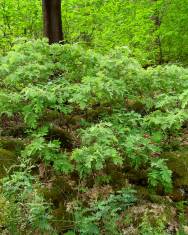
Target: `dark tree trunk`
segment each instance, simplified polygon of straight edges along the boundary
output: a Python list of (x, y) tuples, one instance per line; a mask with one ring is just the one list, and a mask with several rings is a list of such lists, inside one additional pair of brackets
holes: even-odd
[[(163, 57), (162, 44), (160, 36), (157, 33), (156, 42), (156, 46), (157, 46), (159, 50), (156, 60), (157, 64), (163, 64), (164, 60), (163, 62)], [(159, 30), (161, 25), (161, 19), (162, 21), (160, 14), (160, 9), (157, 9), (156, 7), (154, 15), (153, 14), (152, 18), (154, 22), (155, 27), (156, 26), (155, 30)], [(157, 0), (152, 0), (153, 2), (157, 2)]]
[[(161, 39), (159, 35), (157, 35), (156, 42), (156, 44), (159, 50), (158, 55), (157, 62), (159, 65), (163, 64), (163, 57), (162, 46)], [(156, 15), (153, 17), (156, 28), (157, 31), (160, 27), (161, 25), (161, 20), (158, 13), (156, 11)]]
[(61, 0), (42, 0), (43, 11), (44, 23), (44, 35), (49, 39), (49, 43), (51, 44), (54, 43), (58, 43), (63, 41), (62, 21), (61, 18)]

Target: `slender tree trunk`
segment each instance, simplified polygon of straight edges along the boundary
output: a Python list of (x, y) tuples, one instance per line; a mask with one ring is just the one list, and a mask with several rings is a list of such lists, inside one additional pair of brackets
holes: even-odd
[[(163, 64), (164, 60), (163, 62), (163, 56), (162, 45), (160, 36), (157, 33), (156, 42), (156, 46), (157, 46), (159, 51), (157, 57), (156, 61), (157, 61), (158, 64)], [(155, 31), (156, 30), (159, 30), (161, 25), (161, 20), (162, 20), (160, 16), (160, 9), (158, 9), (156, 8), (155, 12), (152, 18), (153, 18), (154, 23), (156, 27)], [(153, 2), (157, 2), (157, 0), (152, 0)]]
[[(163, 64), (163, 57), (162, 46), (161, 39), (159, 35), (157, 35), (156, 42), (156, 44), (159, 50), (158, 54), (157, 59), (158, 64)], [(154, 18), (155, 26), (156, 26), (156, 30), (158, 30), (160, 28), (161, 24), (161, 20), (158, 13), (156, 11), (156, 15), (152, 18)]]
[(63, 41), (62, 21), (61, 18), (61, 0), (42, 0), (43, 11), (44, 25), (44, 35), (49, 39), (49, 43), (51, 44), (54, 43), (58, 43)]

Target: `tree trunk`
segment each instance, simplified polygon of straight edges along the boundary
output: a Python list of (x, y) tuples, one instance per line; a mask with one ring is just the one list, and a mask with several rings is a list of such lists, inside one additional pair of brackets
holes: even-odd
[(54, 43), (58, 43), (63, 41), (62, 21), (61, 18), (61, 0), (42, 0), (43, 11), (44, 25), (44, 35), (49, 39), (49, 43), (51, 44)]
[[(156, 36), (156, 40), (155, 41), (159, 51), (158, 50), (158, 54), (156, 60), (157, 64), (161, 65), (161, 63), (162, 65), (164, 61), (163, 60), (163, 56), (162, 45), (160, 35), (157, 34)], [(161, 19), (160, 13), (160, 9), (157, 8), (157, 5), (153, 16), (152, 15), (153, 22), (154, 20), (155, 29), (156, 31), (160, 29), (161, 23), (162, 17)], [(151, 0), (156, 3), (158, 1), (156, 0)]]

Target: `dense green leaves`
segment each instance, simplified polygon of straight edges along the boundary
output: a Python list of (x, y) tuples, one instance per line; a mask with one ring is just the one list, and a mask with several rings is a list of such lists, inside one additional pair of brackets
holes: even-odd
[[(187, 65), (188, 48), (187, 43), (187, 10), (188, 0), (138, 0), (107, 0), (70, 0), (62, 1), (62, 16), (65, 45), (54, 44), (50, 46), (46, 39), (39, 39), (42, 35), (42, 0), (0, 0), (0, 156), (1, 166), (6, 175), (0, 182), (0, 233), (13, 235), (32, 234), (101, 235), (144, 234), (185, 234), (188, 225), (184, 213), (184, 205), (175, 210), (173, 201), (187, 199), (187, 178), (182, 178), (181, 172), (186, 166), (179, 155), (173, 159), (180, 169), (176, 170), (176, 166), (172, 167), (171, 155), (176, 156), (176, 151), (187, 145), (188, 93), (188, 69), (179, 65)], [(165, 152), (170, 151), (168, 161)], [(181, 225), (177, 224), (178, 212), (180, 221)]]
[(117, 223), (118, 219), (118, 213), (126, 209), (137, 201), (135, 194), (136, 192), (132, 189), (128, 188), (128, 189), (123, 188), (120, 192), (119, 190), (116, 195), (112, 194), (104, 201), (100, 201), (96, 203), (93, 203), (90, 207), (85, 209), (81, 208), (80, 207), (76, 208), (75, 216), (76, 222), (76, 230), (78, 230), (81, 234), (85, 235), (94, 234), (100, 234), (103, 230), (107, 234), (121, 234), (116, 223)]
[[(15, 122), (19, 124), (21, 130), (11, 133), (15, 139), (21, 138), (24, 142), (22, 151), (18, 151), (20, 170), (12, 175), (13, 178), (19, 176), (23, 178), (17, 179), (14, 191), (9, 191), (13, 196), (24, 187), (26, 191), (27, 215), (26, 224), (29, 220), (34, 230), (38, 227), (45, 231), (50, 230), (52, 226), (48, 224), (50, 213), (44, 219), (42, 215), (48, 208), (41, 194), (37, 192), (33, 199), (27, 198), (28, 190), (35, 193), (34, 178), (29, 182), (27, 176), (24, 180), (23, 168), (30, 177), (37, 169), (39, 176), (43, 179), (46, 170), (51, 169), (49, 174), (72, 178), (76, 177), (77, 183), (70, 183), (72, 196), (78, 190), (78, 195), (90, 189), (91, 185), (103, 184), (107, 187), (116, 171), (123, 175), (124, 186), (130, 179), (128, 174), (142, 172), (145, 184), (152, 192), (160, 190), (164, 193), (171, 192), (173, 184), (172, 180), (173, 172), (167, 168), (167, 162), (160, 156), (165, 150), (173, 148), (171, 141), (178, 140), (187, 119), (188, 112), (187, 107), (187, 94), (188, 88), (187, 77), (188, 69), (172, 65), (145, 69), (134, 59), (130, 57), (127, 47), (117, 48), (108, 55), (104, 55), (85, 49), (79, 45), (60, 45), (56, 44), (49, 46), (45, 40), (38, 40), (16, 45), (13, 50), (1, 59), (0, 78), (1, 89), (0, 98), (1, 134), (6, 137), (10, 135), (7, 127)], [(82, 234), (100, 234), (99, 220), (103, 221), (102, 227), (108, 233), (114, 230), (113, 234), (121, 234), (120, 229), (116, 224), (121, 213), (134, 202), (128, 192), (122, 192), (109, 197), (107, 201), (97, 202), (94, 207), (88, 202), (87, 209), (79, 209), (70, 214), (74, 217), (75, 229)], [(18, 213), (22, 217), (23, 210), (13, 201), (12, 207), (16, 206)], [(122, 183), (117, 180), (115, 187), (122, 189)], [(7, 189), (12, 183), (12, 179), (7, 178)], [(7, 190), (3, 189), (5, 198), (8, 198)], [(41, 204), (40, 210), (37, 209), (37, 203)], [(80, 203), (79, 200), (73, 203)], [(112, 224), (107, 223), (112, 220)]]
[[(93, 171), (103, 169), (107, 161), (122, 165), (125, 159), (129, 159), (131, 165), (136, 168), (143, 167), (149, 167), (160, 174), (161, 169), (153, 166), (153, 157), (161, 152), (162, 144), (170, 131), (174, 132), (180, 129), (187, 117), (186, 103), (185, 99), (187, 88), (185, 81), (187, 77), (187, 70), (173, 66), (159, 67), (155, 69), (144, 70), (137, 62), (128, 56), (123, 49), (116, 50), (108, 56), (104, 56), (87, 51), (83, 54), (83, 47), (67, 45), (63, 46), (57, 45), (49, 46), (43, 41), (38, 41), (34, 43), (28, 42), (22, 46), (16, 46), (15, 50), (2, 59), (1, 75), (3, 74), (1, 82), (3, 87), (8, 87), (10, 93), (15, 94), (10, 102), (7, 91), (2, 91), (1, 108), (1, 115), (19, 113), (26, 126), (26, 131), (39, 131), (37, 136), (32, 137), (23, 154), (24, 156), (40, 158), (47, 162), (53, 162), (55, 168), (67, 173), (75, 168), (81, 176), (89, 174)], [(99, 123), (88, 123), (89, 127), (85, 129), (80, 129), (79, 146), (74, 149), (71, 154), (62, 152), (61, 147), (63, 140), (55, 140), (49, 141), (45, 138), (56, 123), (45, 118), (49, 112), (56, 112), (56, 116), (62, 115), (67, 118), (76, 112), (81, 113), (85, 112), (90, 116), (91, 120)], [(33, 62), (32, 57), (36, 54), (41, 55), (35, 58), (36, 71), (31, 69), (30, 73), (26, 73)], [(45, 132), (40, 134), (40, 130), (43, 126), (47, 128)], [(48, 61), (40, 59), (46, 56), (50, 57)], [(22, 70), (22, 76), (17, 74), (18, 70)], [(44, 68), (48, 69), (48, 73), (44, 74)], [(70, 159), (76, 164), (71, 166)], [(12, 62), (14, 57), (16, 57), (16, 63)], [(22, 54), (25, 58), (23, 66)], [(169, 173), (169, 188), (171, 183)], [(74, 63), (69, 63), (70, 58)], [(162, 177), (159, 181), (163, 184)], [(163, 187), (168, 187), (165, 182)], [(29, 54), (24, 48), (28, 48)], [(77, 71), (76, 75), (71, 71)], [(154, 137), (160, 134), (160, 138)], [(43, 63), (42, 68), (39, 63)], [(35, 77), (31, 77), (34, 72)], [(179, 83), (178, 88), (175, 83)], [(167, 79), (162, 80), (163, 76)]]
[[(91, 47), (98, 51), (105, 53), (118, 46), (129, 46), (134, 56), (136, 56), (142, 64), (147, 65), (164, 62), (175, 62), (187, 64), (187, 56), (188, 50), (187, 43), (187, 6), (188, 0), (183, 0), (179, 1), (175, 0), (170, 1), (166, 0), (154, 1), (148, 0), (132, 1), (112, 0), (108, 1), (96, 0), (80, 1), (72, 0), (62, 1), (62, 14), (63, 28), (66, 42), (79, 42), (87, 47)], [(19, 37), (31, 38), (35, 38), (42, 35), (42, 8), (40, 0), (25, 1), (21, 0), (17, 2), (14, 0), (0, 0), (0, 23), (2, 26), (0, 30), (1, 45), (0, 49), (2, 53), (6, 52), (12, 46), (15, 39)]]
[(39, 0), (28, 0), (24, 1), (20, 0), (19, 1), (5, 0), (1, 0), (0, 3), (0, 26), (1, 24), (0, 33), (0, 52), (6, 52), (12, 45), (16, 38), (23, 37), (27, 38), (30, 37), (35, 37), (35, 38), (42, 35), (41, 30), (42, 26), (41, 1)]

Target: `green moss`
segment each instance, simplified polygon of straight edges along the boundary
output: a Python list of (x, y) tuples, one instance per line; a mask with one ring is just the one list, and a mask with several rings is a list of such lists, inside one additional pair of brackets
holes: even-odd
[(175, 187), (188, 186), (188, 150), (186, 149), (182, 149), (182, 150), (174, 152), (169, 152), (164, 154), (163, 157), (164, 158), (168, 160), (167, 163), (168, 167), (172, 170), (173, 174), (174, 185)]
[(148, 222), (148, 223), (154, 226), (154, 227), (158, 225), (158, 221), (161, 220), (165, 225), (174, 223), (176, 219), (176, 209), (173, 207), (172, 206), (161, 203), (162, 204), (154, 203), (148, 203), (143, 201), (143, 203), (142, 204), (131, 207), (128, 209), (126, 214), (129, 215), (130, 218), (133, 218), (132, 225), (133, 223), (134, 227), (138, 227), (142, 222), (145, 214), (146, 216), (147, 214)]
[(69, 182), (67, 178), (63, 176), (59, 176), (55, 175), (57, 176), (53, 178), (53, 179), (50, 186), (45, 187), (41, 189), (41, 191), (47, 200), (54, 201), (57, 203), (59, 203), (63, 200), (70, 200), (71, 197), (72, 199), (72, 189), (68, 182)]
[(62, 202), (59, 206), (59, 208), (53, 210), (53, 213), (52, 213), (55, 219), (54, 220), (53, 224), (55, 228), (59, 231), (67, 231), (65, 230), (70, 229), (74, 227), (73, 223), (73, 219), (71, 214), (66, 211), (66, 209), (65, 204), (64, 206)]
[(73, 227), (72, 220), (73, 222), (72, 214), (67, 211), (67, 202), (71, 201), (73, 196), (74, 197), (76, 196), (74, 195), (73, 194), (72, 187), (68, 184), (69, 180), (65, 177), (56, 175), (57, 176), (53, 178), (51, 185), (43, 188), (42, 187), (41, 191), (46, 199), (50, 202), (52, 202), (54, 207), (53, 208), (52, 214), (54, 218), (53, 222), (53, 226), (59, 231), (65, 231), (68, 229), (66, 228), (71, 228)]
[(0, 232), (2, 232), (1, 228), (3, 228), (5, 226), (7, 218), (9, 204), (4, 197), (0, 194)]
[(12, 151), (16, 151), (22, 149), (23, 149), (23, 148), (25, 144), (25, 142), (21, 139), (9, 137), (0, 137), (0, 146), (1, 148), (6, 149)]
[(5, 177), (7, 172), (6, 169), (9, 169), (12, 165), (16, 163), (16, 159), (17, 159), (16, 155), (12, 152), (8, 150), (0, 148), (0, 178)]

